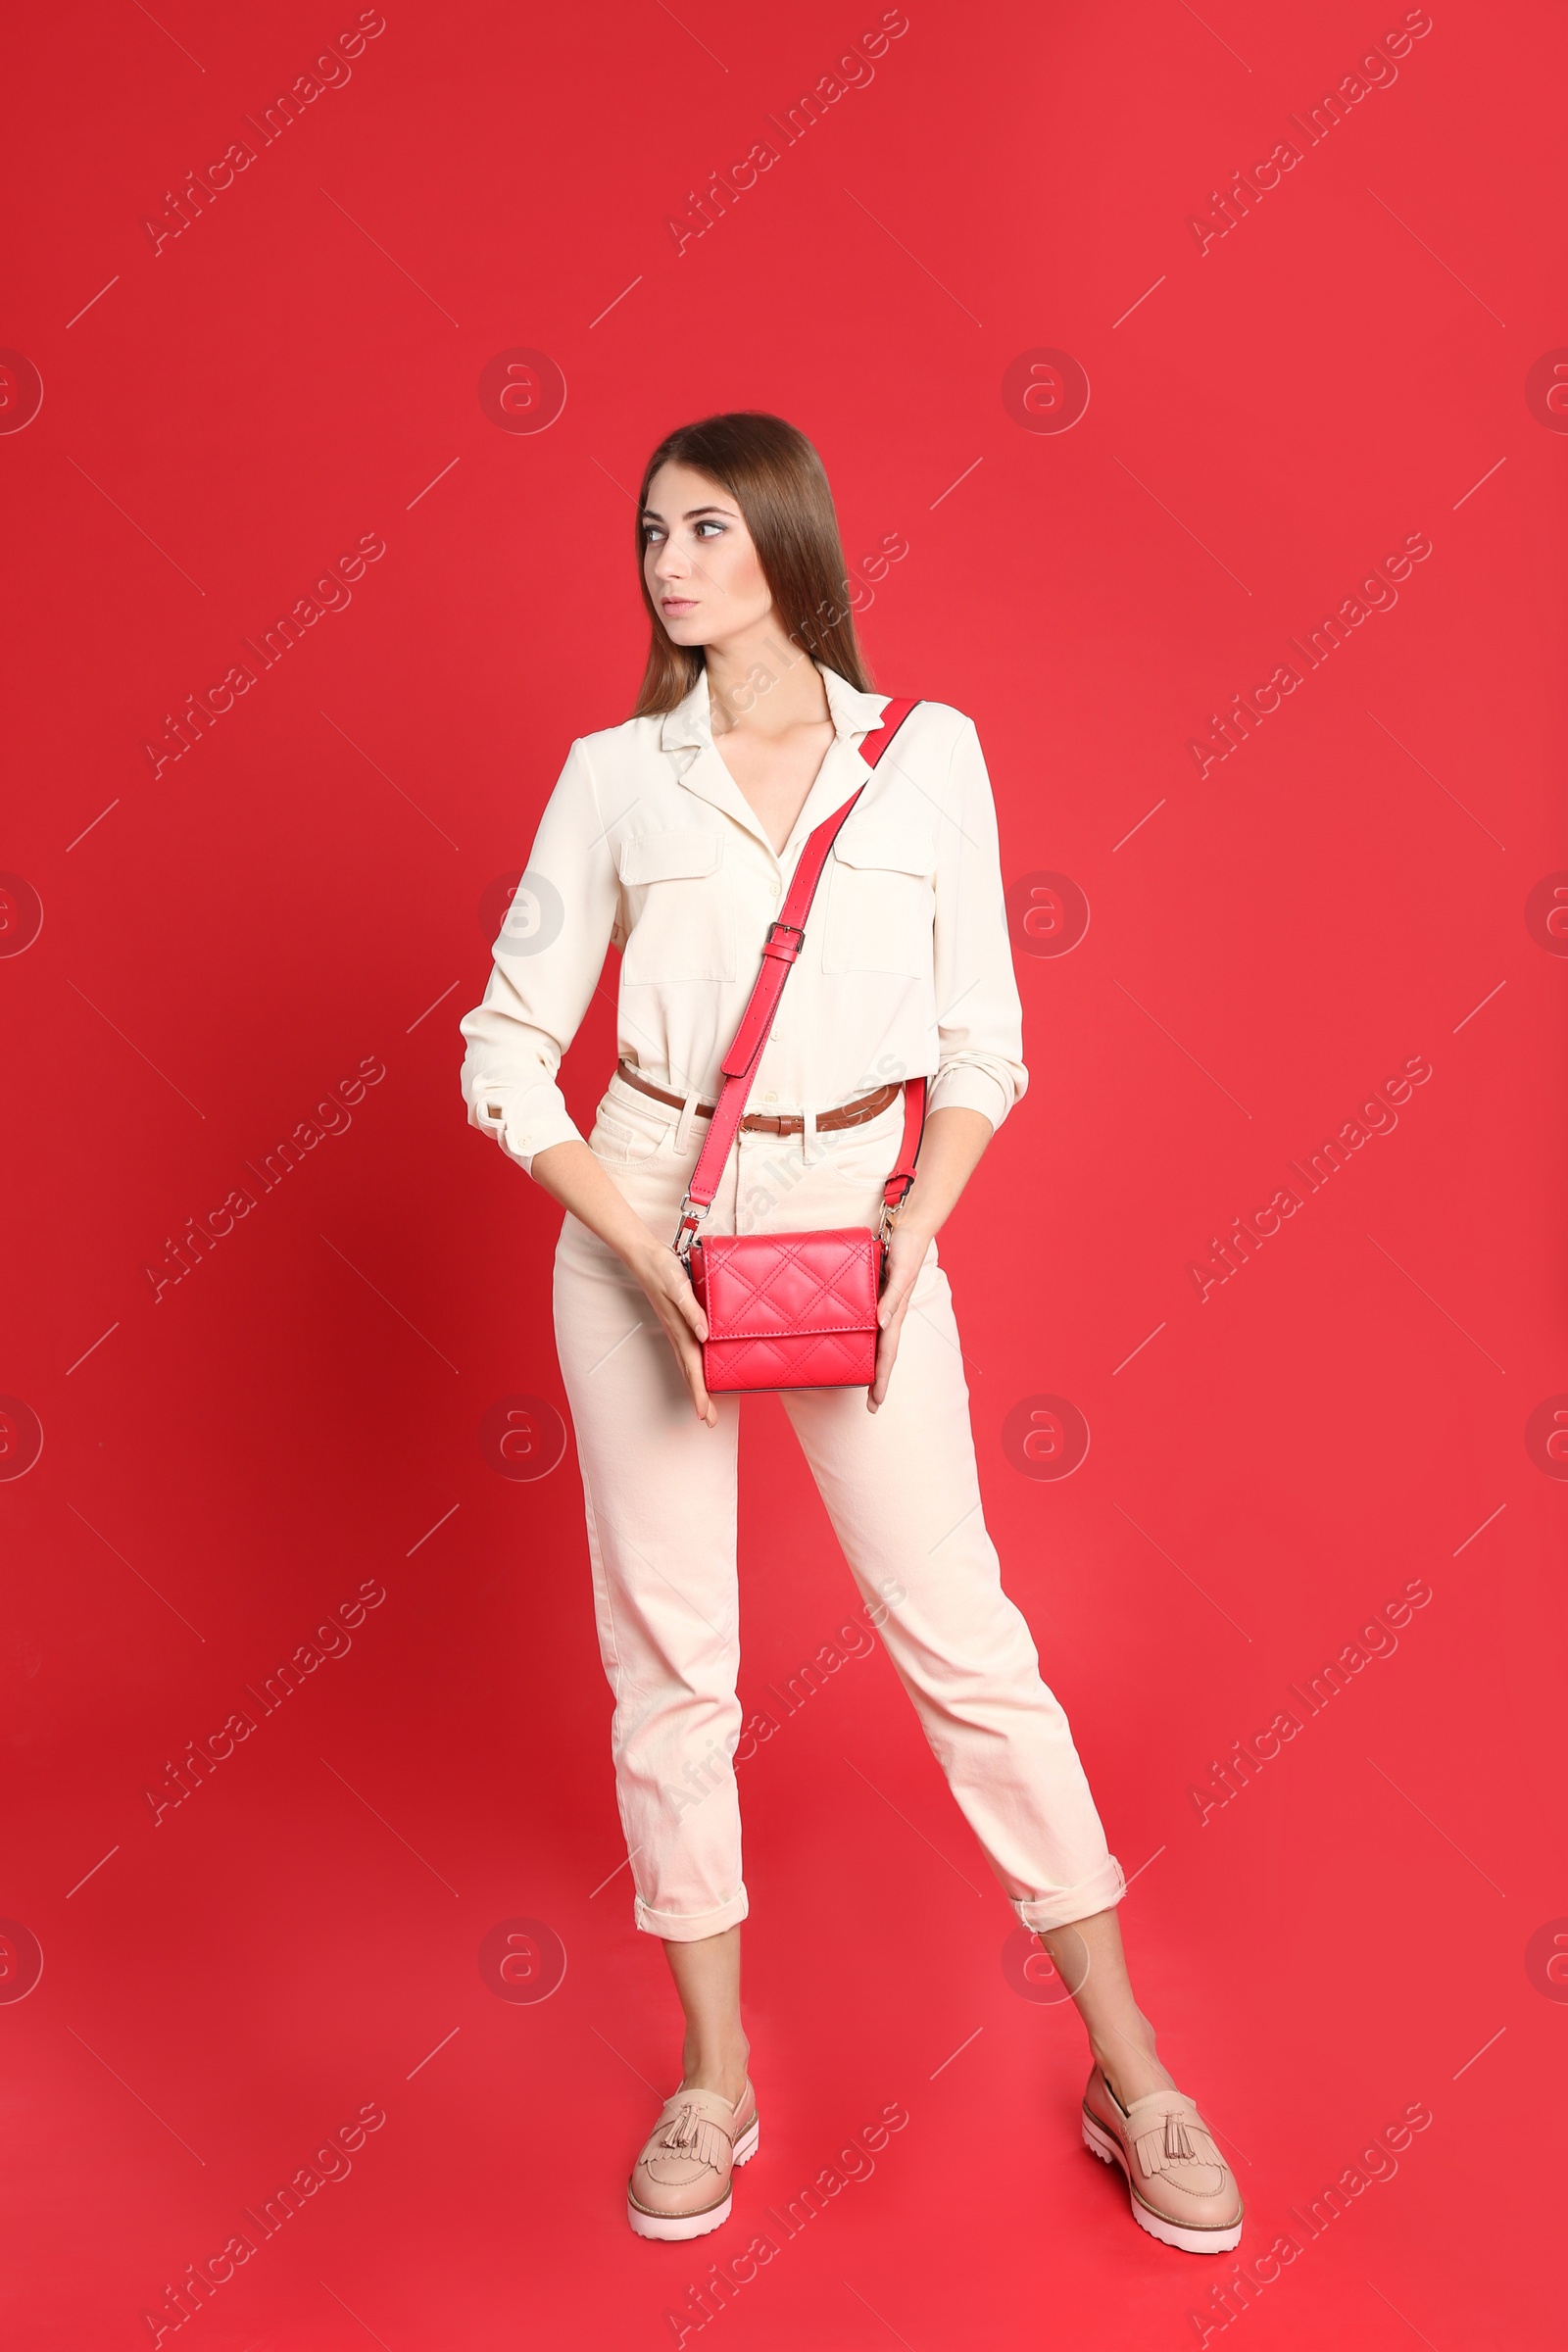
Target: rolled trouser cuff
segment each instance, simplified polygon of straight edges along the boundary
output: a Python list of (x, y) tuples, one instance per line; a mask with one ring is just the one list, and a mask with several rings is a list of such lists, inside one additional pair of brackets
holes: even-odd
[(1020, 1923), (1033, 1932), (1055, 1930), (1116, 1906), (1126, 1891), (1126, 1881), (1117, 1858), (1108, 1855), (1103, 1865), (1075, 1886), (1034, 1898), (1008, 1897)]
[(750, 1908), (744, 1883), (734, 1896), (717, 1908), (699, 1914), (660, 1911), (646, 1904), (640, 1896), (634, 1897), (634, 1916), (636, 1929), (667, 1940), (695, 1941), (722, 1933), (744, 1920)]

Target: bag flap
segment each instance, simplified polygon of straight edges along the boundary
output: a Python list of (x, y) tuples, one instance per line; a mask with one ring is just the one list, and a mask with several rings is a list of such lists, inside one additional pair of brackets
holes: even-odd
[(701, 1241), (702, 1299), (711, 1341), (770, 1339), (796, 1334), (809, 1336), (871, 1329), (875, 1324), (881, 1266), (881, 1246), (874, 1232), (859, 1227), (826, 1232), (708, 1237)]

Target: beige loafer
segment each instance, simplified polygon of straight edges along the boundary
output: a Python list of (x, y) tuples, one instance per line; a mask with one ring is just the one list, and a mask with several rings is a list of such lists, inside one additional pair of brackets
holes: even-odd
[(758, 2151), (760, 2132), (756, 2095), (748, 2079), (740, 2100), (733, 2107), (719, 2093), (682, 2086), (666, 2101), (633, 2170), (628, 2186), (628, 2220), (634, 2232), (648, 2239), (680, 2240), (702, 2235), (721, 2226), (731, 2215), (731, 2172)]
[(1194, 2101), (1176, 2090), (1158, 2090), (1123, 2108), (1098, 2065), (1091, 2071), (1082, 2108), (1084, 2144), (1103, 2162), (1119, 2164), (1126, 2178), (1134, 2220), (1157, 2240), (1190, 2253), (1216, 2254), (1233, 2250), (1242, 2235), (1244, 2209), (1237, 2182)]

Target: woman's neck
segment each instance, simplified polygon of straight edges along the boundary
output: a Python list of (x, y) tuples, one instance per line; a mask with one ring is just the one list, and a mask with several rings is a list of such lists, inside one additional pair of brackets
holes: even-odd
[(716, 737), (741, 727), (760, 734), (781, 734), (793, 727), (820, 722), (832, 716), (825, 687), (813, 661), (770, 618), (743, 637), (706, 648), (711, 730)]

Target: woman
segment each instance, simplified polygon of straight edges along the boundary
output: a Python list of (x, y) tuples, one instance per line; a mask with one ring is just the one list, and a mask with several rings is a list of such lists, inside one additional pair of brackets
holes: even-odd
[[(871, 1387), (785, 1391), (782, 1396), (863, 1597), (951, 1785), (1016, 1914), (1048, 1949), (1084, 2018), (1093, 2059), (1081, 2128), (1091, 2149), (1125, 2172), (1136, 2220), (1162, 2241), (1199, 2253), (1230, 2250), (1242, 2231), (1238, 2187), (1194, 2103), (1175, 2088), (1129, 1988), (1115, 1908), (1123, 1890), (1060, 1706), (1043, 1683), (1026, 1621), (1004, 1593), (981, 1508), (961, 1353), (935, 1240), (990, 1140), (1027, 1085), (987, 771), (972, 721), (940, 702), (919, 703), (873, 775), (858, 749), (881, 721), (856, 638), (831, 491), (812, 444), (777, 417), (740, 412), (680, 428), (655, 450), (642, 480), (637, 530), (652, 647), (634, 716), (575, 742), (540, 824), (481, 1004), (464, 1019), (469, 1121), (488, 1131), (566, 1211), (556, 1256), (554, 1322), (582, 1471), (601, 1653), (615, 1699), (612, 1745), (640, 1930), (661, 1937), (686, 2019), (682, 2074), (630, 2176), (627, 2216), (641, 2236), (687, 2239), (728, 2219), (732, 2169), (757, 2149), (758, 2124), (739, 1997), (744, 1887), (733, 1757), (739, 1739), (736, 1522), (737, 1396), (710, 1397), (702, 1376), (703, 1318), (672, 1238), (728, 1051), (804, 839), (864, 785), (829, 859), (707, 1230), (716, 1234), (870, 1226), (899, 1151), (905, 1076), (931, 1080), (918, 1172), (892, 1230)], [(556, 1080), (612, 942), (621, 947), (617, 1064), (585, 1143)]]

